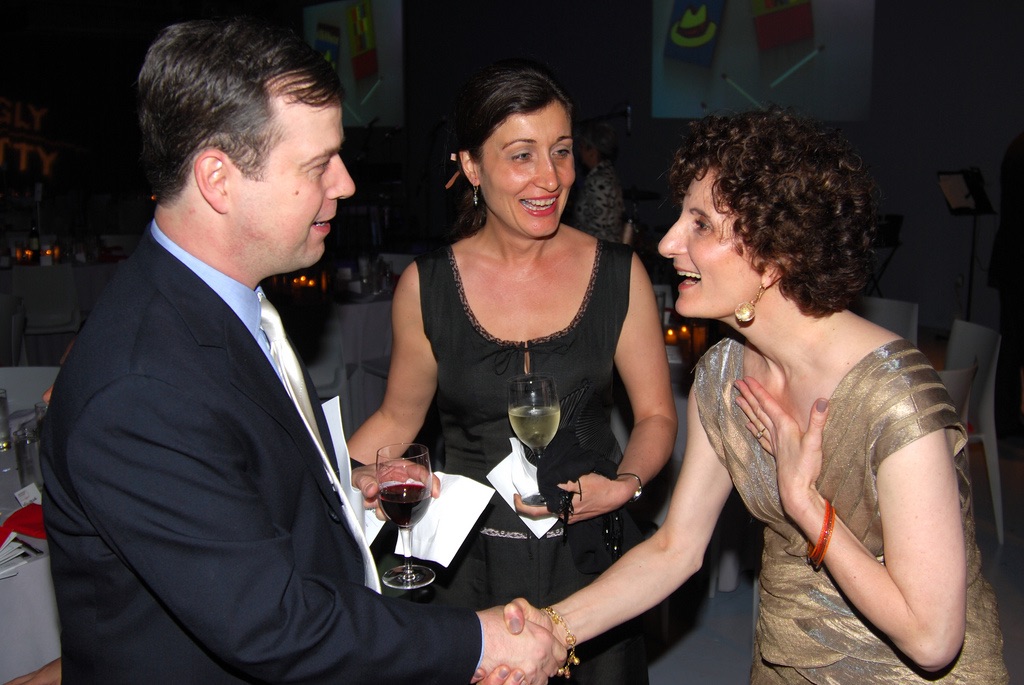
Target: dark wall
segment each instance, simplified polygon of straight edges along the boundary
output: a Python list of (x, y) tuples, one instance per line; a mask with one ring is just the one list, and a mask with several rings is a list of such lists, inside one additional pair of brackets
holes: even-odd
[[(921, 324), (945, 328), (966, 308), (966, 287), (956, 288), (957, 277), (965, 279), (969, 273), (972, 220), (950, 215), (937, 185), (937, 171), (979, 166), (994, 204), (998, 207), (998, 168), (1005, 147), (1024, 127), (1024, 88), (1019, 87), (1024, 61), (1020, 32), (1024, 24), (1024, 3), (907, 0), (903, 2), (878, 1), (875, 10), (873, 94), (870, 120), (840, 124), (874, 170), (883, 192), (882, 212), (904, 214), (902, 241), (880, 283), (884, 296), (921, 303)], [(582, 117), (602, 115), (627, 99), (633, 107), (632, 136), (620, 138), (622, 151), (617, 166), (624, 184), (665, 193), (664, 172), (685, 128), (686, 121), (650, 118), (650, 69), (651, 11), (649, 3), (602, 0), (522, 0), (513, 4), (478, 0), (406, 1), (407, 93), (409, 156), (412, 167), (438, 169), (429, 182), (433, 197), (452, 170), (439, 171), (448, 151), (428, 144), (430, 131), (448, 112), (459, 84), (474, 70), (498, 58), (523, 54), (545, 60), (556, 70), (577, 101)], [(984, 284), (997, 218), (980, 217), (971, 320), (995, 327), (998, 323), (997, 293)], [(641, 204), (641, 219), (652, 226), (664, 228), (675, 219), (674, 209), (665, 201)], [(437, 201), (430, 205), (431, 224), (442, 220)], [(620, 134), (624, 134), (624, 121), (615, 119)]]
[[(883, 211), (904, 214), (903, 241), (881, 283), (886, 296), (920, 302), (922, 324), (946, 328), (966, 307), (966, 286), (957, 289), (958, 278), (967, 278), (970, 266), (972, 219), (950, 215), (937, 185), (936, 172), (975, 166), (981, 169), (993, 205), (998, 208), (1000, 163), (1006, 147), (1024, 128), (1024, 90), (1020, 86), (1020, 75), (1024, 70), (1024, 54), (1020, 42), (1020, 30), (1024, 25), (1024, 3), (933, 1), (915, 0), (903, 3), (877, 2), (873, 107), (870, 121), (845, 126), (847, 131), (872, 166), (884, 193)], [(998, 328), (998, 293), (987, 286), (987, 269), (998, 217), (988, 215), (977, 220), (977, 243), (971, 320)]]
[[(43, 233), (67, 234), (73, 232), (113, 233), (139, 231), (152, 211), (148, 187), (139, 164), (139, 140), (136, 122), (134, 84), (148, 45), (162, 27), (180, 20), (223, 16), (247, 12), (276, 22), (296, 25), (301, 12), (299, 0), (154, 0), (146, 3), (127, 0), (3, 0), (0, 4), (0, 225), (27, 231), (30, 220), (39, 220)], [(41, 188), (42, 203), (37, 207), (34, 199), (37, 185)]]
[[(936, 182), (936, 171), (979, 166), (994, 205), (999, 207), (998, 168), (1004, 148), (1024, 127), (1024, 90), (1018, 85), (1024, 64), (1019, 34), (1024, 22), (1024, 3), (989, 0), (967, 3), (950, 0), (876, 1), (872, 111), (868, 121), (841, 124), (874, 170), (883, 192), (882, 212), (905, 214), (902, 241), (880, 283), (885, 296), (920, 302), (922, 324), (946, 328), (966, 307), (966, 289), (955, 284), (969, 273), (972, 220), (949, 215)], [(625, 185), (661, 193), (663, 199), (640, 204), (640, 219), (653, 233), (670, 225), (676, 212), (666, 199), (664, 173), (687, 122), (650, 117), (651, 4), (637, 0), (521, 0), (513, 4), (494, 0), (405, 0), (406, 126), (384, 143), (378, 130), (366, 146), (366, 131), (350, 130), (345, 161), (369, 149), (369, 160), (403, 164), (408, 210), (406, 236), (443, 237), (448, 219), (443, 185), (454, 169), (447, 161), (446, 118), (459, 85), (476, 69), (501, 57), (526, 55), (548, 62), (562, 77), (584, 118), (616, 112), (627, 102), (632, 106), (632, 135), (626, 137), (623, 117), (611, 119), (620, 132), (621, 154), (617, 166)], [(83, 149), (67, 155), (75, 173), (62, 179), (68, 185), (100, 192), (146, 192), (139, 169), (131, 87), (145, 48), (158, 26), (177, 18), (251, 11), (298, 26), (302, 0), (179, 0), (139, 4), (117, 0), (9, 0), (0, 11), (0, 96), (51, 106), (52, 136)], [(997, 326), (997, 294), (984, 284), (996, 218), (979, 218), (972, 320)]]

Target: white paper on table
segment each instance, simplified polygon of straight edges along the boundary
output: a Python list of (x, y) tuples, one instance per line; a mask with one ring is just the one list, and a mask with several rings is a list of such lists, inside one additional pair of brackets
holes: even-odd
[[(493, 496), (494, 490), (470, 478), (438, 471), (434, 473), (440, 480), (441, 489), (438, 498), (432, 499), (423, 518), (412, 527), (411, 554), (414, 558), (434, 561), (446, 567), (450, 564)], [(404, 555), (404, 545), (399, 534), (395, 552), (400, 556)]]
[(374, 509), (366, 509), (363, 505), (363, 496), (359, 489), (352, 486), (351, 462), (343, 427), (340, 408), (340, 400), (337, 396), (322, 403), (337, 461), (339, 480), (342, 486), (342, 495), (359, 519), (359, 512), (362, 512), (364, 534), (368, 544), (373, 542), (385, 523), (377, 518)]
[(18, 490), (14, 493), (17, 500), (22, 507), (26, 506), (31, 503), (42, 505), (42, 496), (36, 483), (33, 482), (28, 485)]
[(38, 540), (15, 532), (10, 532), (0, 547), (0, 580), (16, 575), (17, 568), (44, 554), (43, 547)]
[[(487, 477), (496, 490), (511, 508), (515, 511), (514, 494), (525, 496), (537, 492), (535, 470), (530, 474), (522, 445), (516, 438), (510, 438), (512, 452), (488, 473)], [(555, 515), (533, 518), (520, 515), (521, 519), (536, 537), (540, 538), (550, 530), (559, 520)]]

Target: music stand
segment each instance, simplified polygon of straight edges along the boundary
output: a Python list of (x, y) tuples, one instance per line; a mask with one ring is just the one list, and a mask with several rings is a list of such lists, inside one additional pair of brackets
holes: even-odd
[(971, 317), (978, 220), (978, 216), (996, 214), (984, 189), (984, 182), (979, 168), (972, 167), (957, 171), (938, 171), (938, 182), (946, 201), (950, 213), (955, 216), (972, 216), (972, 234), (965, 319), (969, 321)]

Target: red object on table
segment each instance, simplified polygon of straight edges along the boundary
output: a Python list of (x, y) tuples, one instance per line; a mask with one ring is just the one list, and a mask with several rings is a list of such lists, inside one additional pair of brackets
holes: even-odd
[(31, 503), (12, 513), (0, 527), (0, 541), (4, 540), (12, 532), (19, 533), (36, 538), (45, 539), (46, 535), (43, 520), (43, 511), (41, 506), (35, 503)]

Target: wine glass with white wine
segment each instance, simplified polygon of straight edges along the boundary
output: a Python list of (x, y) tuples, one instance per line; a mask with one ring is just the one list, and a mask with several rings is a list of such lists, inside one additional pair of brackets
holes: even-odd
[[(508, 409), (509, 419), (514, 432), (522, 443), (532, 449), (538, 461), (543, 457), (543, 452), (557, 432), (560, 418), (560, 407), (554, 377), (548, 374), (531, 373), (511, 378), (508, 383)], [(523, 497), (522, 502), (529, 506), (543, 506), (545, 501), (542, 495), (538, 492)]]

